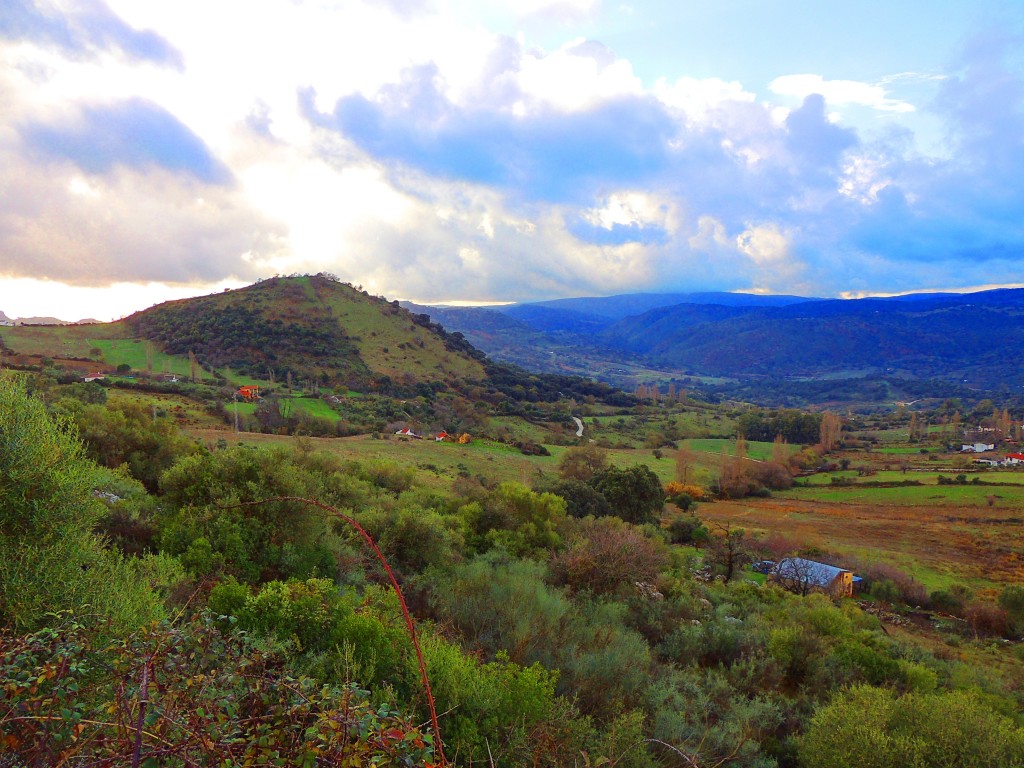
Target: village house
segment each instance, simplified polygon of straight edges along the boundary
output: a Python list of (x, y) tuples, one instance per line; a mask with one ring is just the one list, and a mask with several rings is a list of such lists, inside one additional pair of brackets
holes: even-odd
[(995, 450), (995, 444), (988, 444), (978, 442), (980, 443), (966, 444), (962, 444), (961, 452), (971, 452), (978, 453)]
[(254, 400), (259, 399), (259, 387), (255, 385), (247, 385), (239, 388), (237, 394), (247, 400)]
[(792, 557), (781, 559), (769, 575), (769, 581), (799, 594), (807, 594), (811, 592), (820, 592), (833, 597), (852, 597), (855, 582), (861, 581), (851, 571), (827, 564), (801, 558)]

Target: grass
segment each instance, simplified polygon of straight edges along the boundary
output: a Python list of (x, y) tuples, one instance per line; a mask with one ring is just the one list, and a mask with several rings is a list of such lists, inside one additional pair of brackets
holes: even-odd
[[(115, 367), (126, 363), (133, 371), (147, 371), (149, 362), (145, 342), (138, 339), (89, 339), (90, 345), (101, 350), (103, 362)], [(156, 374), (164, 373), (182, 377), (190, 376), (190, 364), (186, 357), (168, 355), (160, 351), (153, 344), (152, 353), (152, 371)]]
[(829, 486), (797, 487), (775, 493), (780, 497), (814, 501), (839, 502), (893, 506), (988, 506), (988, 496), (996, 497), (994, 507), (1024, 509), (1024, 485), (1015, 483), (1003, 486), (965, 485), (945, 485), (929, 484), (917, 486), (888, 487)]
[(101, 335), (105, 338), (114, 338), (125, 335), (125, 331), (121, 324), (106, 324), (89, 326), (0, 326), (0, 335), (8, 349), (18, 354), (33, 355), (55, 358), (92, 358), (90, 351), (94, 345), (89, 336)]
[(877, 562), (890, 563), (911, 574), (930, 589), (965, 583), (976, 589), (993, 589), (1003, 584), (1018, 583), (1024, 576), (1024, 536), (1021, 531), (1020, 510), (975, 505), (958, 507), (890, 505), (856, 502), (847, 498), (841, 501), (777, 498), (753, 499), (700, 504), (696, 515), (709, 524), (730, 523), (756, 535), (782, 535), (801, 546), (850, 555), (866, 563)]
[[(698, 438), (684, 441), (681, 445), (694, 451), (722, 456), (734, 456), (736, 441), (727, 439)], [(749, 441), (747, 453), (748, 457), (760, 461), (771, 460), (774, 443), (770, 442)], [(790, 453), (800, 450), (798, 446), (789, 446)]]
[(485, 378), (482, 365), (478, 361), (448, 351), (440, 338), (427, 329), (410, 322), (405, 313), (381, 304), (354, 290), (351, 295), (331, 294), (323, 297), (340, 324), (357, 347), (361, 358), (371, 370), (400, 380), (404, 377), (412, 377), (416, 380), (449, 380), (460, 379), (481, 380)]

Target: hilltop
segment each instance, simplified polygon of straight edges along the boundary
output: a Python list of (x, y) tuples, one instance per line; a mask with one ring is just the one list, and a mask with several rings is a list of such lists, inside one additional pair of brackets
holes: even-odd
[(409, 384), (479, 380), (486, 378), (481, 354), (466, 343), (392, 303), (324, 276), (270, 278), (245, 288), (201, 297), (168, 302), (130, 316), (123, 321), (135, 336), (157, 342), (166, 354), (187, 356), (191, 352), (205, 364), (229, 369), (253, 378), (283, 380), (288, 374), (324, 384), (344, 384), (354, 389), (378, 388), (391, 381)]

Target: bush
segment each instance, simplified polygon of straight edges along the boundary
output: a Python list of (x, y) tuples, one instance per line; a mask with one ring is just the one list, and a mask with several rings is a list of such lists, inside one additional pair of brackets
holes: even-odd
[(994, 712), (975, 694), (963, 691), (927, 694), (910, 693), (898, 698), (889, 690), (857, 685), (816, 712), (799, 746), (800, 762), (806, 768), (896, 768), (900, 766), (923, 766), (940, 768), (1007, 768), (1024, 766), (1024, 732), (1008, 718)]
[(552, 575), (555, 583), (566, 585), (573, 591), (586, 591), (597, 595), (635, 592), (634, 582), (653, 582), (669, 560), (665, 550), (638, 529), (615, 518), (602, 519), (580, 521), (571, 535), (566, 549), (552, 559)]

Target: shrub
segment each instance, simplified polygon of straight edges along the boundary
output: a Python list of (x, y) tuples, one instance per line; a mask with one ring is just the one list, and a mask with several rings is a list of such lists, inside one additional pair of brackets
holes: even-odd
[(667, 565), (668, 558), (663, 546), (659, 546), (635, 527), (615, 518), (582, 521), (575, 527), (566, 549), (552, 559), (552, 575), (556, 583), (567, 585), (573, 591), (586, 591), (594, 594), (631, 593), (635, 591), (634, 582), (653, 582), (662, 568)]

